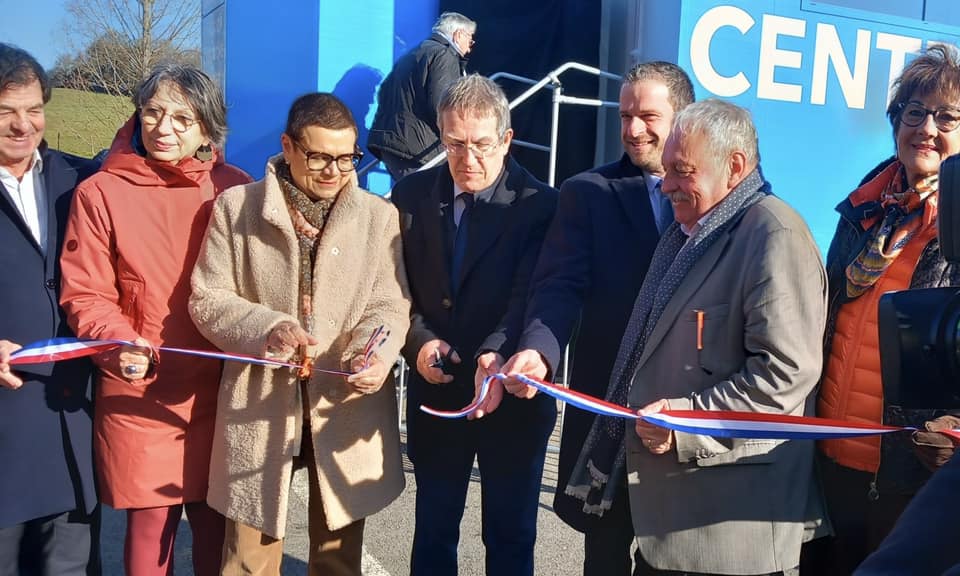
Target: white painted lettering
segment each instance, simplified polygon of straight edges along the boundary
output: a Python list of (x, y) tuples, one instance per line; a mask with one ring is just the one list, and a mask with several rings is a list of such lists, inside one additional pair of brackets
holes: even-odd
[(746, 92), (750, 87), (750, 83), (742, 71), (732, 76), (724, 76), (717, 72), (711, 61), (710, 54), (711, 41), (719, 29), (728, 26), (736, 28), (743, 35), (754, 25), (755, 21), (746, 11), (734, 6), (719, 6), (706, 11), (697, 22), (692, 32), (690, 46), (690, 56), (693, 72), (700, 84), (706, 89), (717, 96), (724, 97), (734, 97)]
[(824, 105), (826, 101), (826, 93), (828, 81), (829, 66), (831, 62), (848, 108), (861, 109), (865, 108), (871, 34), (868, 30), (858, 29), (856, 46), (854, 56), (854, 70), (851, 72), (835, 26), (830, 24), (818, 23), (817, 29), (811, 92), (811, 104)]
[(879, 50), (886, 50), (890, 52), (890, 63), (888, 79), (888, 94), (887, 100), (888, 104), (891, 94), (890, 90), (895, 79), (901, 74), (904, 67), (906, 54), (919, 52), (922, 47), (922, 39), (886, 33), (882, 32), (878, 32), (877, 36), (876, 47)]
[(806, 21), (798, 19), (782, 17), (774, 15), (764, 14), (762, 24), (760, 55), (757, 93), (757, 97), (761, 99), (776, 100), (800, 103), (802, 98), (802, 85), (775, 82), (775, 69), (779, 67), (799, 69), (802, 64), (802, 52), (784, 50), (777, 48), (777, 40), (780, 35), (804, 38)]

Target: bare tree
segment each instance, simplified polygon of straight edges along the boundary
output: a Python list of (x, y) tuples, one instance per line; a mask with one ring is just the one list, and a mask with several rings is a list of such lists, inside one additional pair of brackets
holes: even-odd
[(200, 66), (200, 0), (65, 0), (65, 36), (73, 54), (60, 56), (51, 73), (54, 86), (79, 90), (88, 93), (73, 98), (78, 107), (69, 113), (69, 122), (60, 123), (64, 134), (78, 140), (93, 153), (109, 144), (109, 138), (129, 116), (131, 108), (129, 97), (153, 67), (165, 61)]
[(178, 62), (199, 65), (200, 0), (67, 0), (65, 7), (68, 16), (67, 34), (76, 55), (72, 60), (73, 70), (63, 75), (65, 86), (117, 95), (130, 95), (138, 84), (155, 65), (164, 62)]

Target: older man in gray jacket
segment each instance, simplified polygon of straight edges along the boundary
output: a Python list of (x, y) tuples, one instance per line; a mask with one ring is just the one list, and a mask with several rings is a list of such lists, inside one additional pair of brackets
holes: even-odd
[[(680, 111), (665, 146), (663, 191), (672, 201), (676, 221), (662, 235), (623, 338), (608, 390), (608, 399), (638, 408), (642, 414), (667, 410), (730, 410), (797, 415), (812, 414), (812, 394), (820, 373), (826, 300), (826, 278), (818, 250), (803, 219), (773, 194), (761, 175), (756, 132), (748, 112), (732, 104), (710, 99)], [(626, 464), (633, 521), (638, 545), (635, 575), (674, 574), (796, 574), (812, 476), (813, 446), (811, 442), (720, 438), (676, 432), (639, 421), (634, 430), (624, 430), (624, 424), (598, 417), (570, 482), (588, 502), (595, 496), (590, 484)]]

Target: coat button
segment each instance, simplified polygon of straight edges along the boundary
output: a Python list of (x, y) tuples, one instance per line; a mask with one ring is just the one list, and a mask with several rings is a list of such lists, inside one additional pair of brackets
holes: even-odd
[(328, 321), (329, 326), (334, 327), (336, 323), (335, 320), (331, 319)]
[(332, 247), (331, 253), (335, 256), (340, 254), (340, 251), (338, 247), (334, 247), (333, 249)]
[(442, 298), (441, 305), (443, 308), (448, 310), (452, 308), (452, 302), (450, 298)]
[(56, 289), (56, 281), (52, 279), (46, 279), (45, 284), (46, 288), (53, 290)]

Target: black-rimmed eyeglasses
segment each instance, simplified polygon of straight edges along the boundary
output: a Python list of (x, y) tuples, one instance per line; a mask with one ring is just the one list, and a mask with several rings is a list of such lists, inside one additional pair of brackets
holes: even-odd
[(937, 128), (940, 132), (950, 132), (956, 129), (960, 124), (960, 109), (943, 107), (936, 109), (928, 109), (922, 103), (915, 101), (911, 101), (901, 105), (900, 112), (900, 122), (904, 125), (910, 127), (916, 127), (921, 125), (925, 122), (928, 115), (933, 117), (935, 123)]
[(312, 171), (322, 171), (335, 162), (337, 167), (341, 173), (346, 173), (355, 170), (359, 164), (363, 156), (362, 150), (356, 149), (354, 153), (341, 155), (335, 157), (322, 152), (316, 152), (307, 150), (303, 145), (294, 138), (289, 138), (293, 143), (305, 156), (307, 168)]

